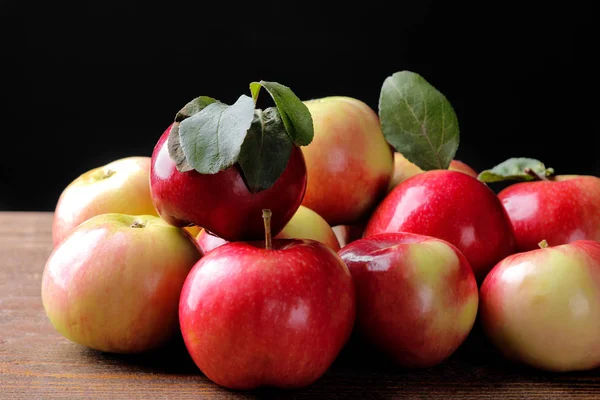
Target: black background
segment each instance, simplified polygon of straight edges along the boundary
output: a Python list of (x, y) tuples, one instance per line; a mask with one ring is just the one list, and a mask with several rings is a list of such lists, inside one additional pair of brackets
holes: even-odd
[(134, 155), (151, 155), (154, 144), (181, 106), (198, 95), (209, 95), (229, 104), (248, 91), (249, 82), (262, 79), (277, 81), (291, 87), (302, 100), (336, 94), (357, 97), (376, 109), (382, 81), (390, 74), (406, 69), (418, 72), (448, 97), (458, 116), (462, 139), (456, 156), (480, 171), (515, 155), (539, 158), (559, 173), (600, 174), (598, 154), (598, 101), (595, 80), (598, 45), (593, 33), (594, 14), (590, 3), (567, 2), (535, 4), (528, 2), (466, 5), (450, 1), (376, 2), (242, 2), (163, 2), (151, 5), (140, 1), (81, 1), (76, 4), (0, 0), (1, 109), (3, 146), (0, 161), (0, 210), (52, 210), (63, 188), (79, 174), (119, 158)]

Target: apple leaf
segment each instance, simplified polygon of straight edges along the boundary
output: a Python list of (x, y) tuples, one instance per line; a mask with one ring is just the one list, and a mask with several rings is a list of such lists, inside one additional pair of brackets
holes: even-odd
[(198, 112), (188, 118), (183, 119), (179, 124), (179, 136), (183, 152), (188, 163), (197, 171), (202, 174), (213, 174), (230, 167), (237, 162), (241, 147), (254, 116), (254, 101), (246, 95), (241, 95), (233, 105), (229, 105), (219, 102), (214, 102), (207, 105)]
[(294, 144), (290, 140), (285, 129), (281, 116), (276, 108), (271, 107), (264, 110), (255, 110), (253, 121), (241, 148), (238, 162), (242, 170), (246, 184), (250, 191), (254, 193), (270, 188), (286, 168)]
[(424, 170), (441, 169), (447, 169), (455, 155), (459, 144), (459, 130), (457, 117), (450, 103), (445, 96), (419, 75), (410, 71), (399, 71), (385, 79), (380, 92), (379, 105), (379, 117), (383, 133), (388, 143), (409, 160)]
[(179, 172), (185, 172), (193, 170), (193, 168), (188, 162), (181, 147), (181, 144), (179, 134), (179, 123), (204, 109), (208, 105), (218, 101), (216, 99), (206, 96), (201, 96), (194, 99), (188, 103), (176, 114), (175, 121), (172, 125), (167, 142), (167, 146), (169, 154), (173, 161), (174, 161)]
[(521, 181), (542, 180), (547, 179), (554, 174), (554, 170), (545, 166), (541, 161), (535, 159), (519, 157), (521, 158), (511, 158), (497, 165), (491, 169), (482, 171), (478, 176), (479, 180), (486, 183), (509, 181)]
[(264, 87), (272, 97), (279, 112), (287, 133), (294, 144), (298, 146), (305, 146), (311, 143), (314, 135), (313, 121), (310, 112), (305, 104), (292, 92), (290, 88), (276, 82), (261, 81), (259, 82), (251, 82), (250, 87), (253, 99), (256, 103), (261, 87)]
[(207, 106), (218, 101), (212, 97), (204, 96), (199, 96), (186, 104), (176, 115), (175, 120), (176, 122), (180, 122), (187, 118), (188, 118), (201, 111)]

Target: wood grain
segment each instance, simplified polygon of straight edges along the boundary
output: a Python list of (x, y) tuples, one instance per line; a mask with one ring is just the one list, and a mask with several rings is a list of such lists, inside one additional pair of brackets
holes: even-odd
[(270, 398), (317, 399), (416, 398), (471, 399), (480, 398), (522, 399), (529, 398), (547, 399), (592, 398), (600, 399), (600, 374), (598, 370), (564, 374), (546, 373), (505, 362), (490, 346), (477, 327), (459, 350), (447, 361), (433, 368), (414, 370), (397, 368), (353, 338), (324, 376), (308, 388), (291, 391), (268, 389), (244, 392), (230, 391), (211, 383), (192, 362), (180, 339), (158, 353), (134, 356), (123, 356), (92, 351), (68, 341), (55, 332), (45, 315), (40, 298), (40, 281), (45, 262), (51, 251), (51, 213), (0, 213), (0, 399), (105, 399), (147, 399), (151, 398), (186, 399), (211, 398), (222, 399)]

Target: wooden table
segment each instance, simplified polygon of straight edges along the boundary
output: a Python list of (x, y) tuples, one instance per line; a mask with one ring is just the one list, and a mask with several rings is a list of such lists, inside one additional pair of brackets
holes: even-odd
[(158, 353), (134, 356), (113, 355), (90, 350), (68, 341), (56, 333), (45, 316), (40, 297), (40, 281), (45, 262), (51, 251), (51, 213), (0, 213), (0, 399), (39, 399), (58, 398), (113, 399), (162, 398), (166, 399), (197, 398), (233, 399), (240, 398), (315, 398), (319, 399), (422, 398), (440, 397), (446, 399), (498, 398), (505, 399), (539, 398), (544, 399), (591, 398), (600, 399), (600, 370), (563, 374), (552, 374), (514, 365), (503, 361), (476, 328), (461, 348), (447, 361), (433, 368), (418, 370), (407, 370), (394, 366), (363, 347), (355, 340), (351, 341), (325, 375), (311, 386), (302, 390), (284, 391), (265, 389), (248, 392), (230, 391), (211, 383), (194, 365), (180, 340)]

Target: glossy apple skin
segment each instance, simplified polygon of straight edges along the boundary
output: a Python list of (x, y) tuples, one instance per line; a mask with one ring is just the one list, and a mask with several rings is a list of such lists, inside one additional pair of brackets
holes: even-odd
[[(406, 159), (400, 152), (394, 152), (394, 171), (387, 190), (390, 191), (400, 183), (417, 174), (424, 172), (420, 167)], [(453, 159), (450, 163), (448, 169), (455, 171), (462, 172), (473, 177), (477, 178), (478, 174), (474, 169), (467, 164), (459, 160)]]
[(318, 213), (332, 226), (354, 223), (365, 217), (384, 196), (393, 172), (393, 162), (392, 151), (382, 133), (377, 114), (365, 102), (349, 97), (333, 96), (304, 102), (310, 111), (314, 126), (314, 138), (311, 144), (302, 148), (308, 171), (308, 184), (306, 194), (302, 204)]
[(480, 283), (487, 273), (498, 261), (515, 252), (515, 243), (511, 225), (506, 212), (496, 194), (487, 186), (475, 178), (461, 172), (445, 170), (434, 170), (418, 174), (408, 179), (393, 189), (379, 205), (371, 217), (365, 230), (364, 237), (382, 233), (409, 232), (436, 237), (449, 242), (458, 248), (466, 257), (474, 271), (476, 277)]
[[(112, 213), (95, 216), (78, 226), (54, 250), (47, 260), (43, 273), (41, 287), (42, 301), (47, 317), (58, 332), (69, 340), (96, 350), (117, 353), (138, 353), (152, 350), (165, 344), (178, 333), (178, 304), (180, 292), (188, 273), (200, 257), (200, 252), (190, 236), (182, 230), (172, 226), (155, 216), (132, 216)], [(146, 225), (142, 227), (133, 227), (135, 221)]]
[(559, 246), (519, 253), (508, 257), (495, 266), (483, 282), (480, 292), (482, 327), (492, 343), (509, 359), (541, 369), (552, 371), (570, 371), (591, 369), (600, 366), (600, 242), (583, 240)]
[(208, 378), (219, 385), (234, 389), (248, 389), (264, 386), (283, 388), (296, 388), (308, 386), (324, 374), (348, 340), (352, 330), (356, 311), (355, 293), (352, 279), (347, 267), (334, 251), (320, 242), (308, 240), (274, 239), (273, 250), (263, 249), (264, 243), (227, 243), (204, 256), (191, 271), (183, 287), (180, 303), (180, 324), (185, 344), (195, 363)]
[(181, 227), (193, 224), (200, 226), (217, 235), (230, 241), (257, 239), (264, 237), (262, 209), (267, 208), (272, 211), (271, 227), (274, 235), (282, 230), (301, 204), (306, 189), (307, 177), (306, 166), (301, 150), (297, 147), (293, 148), (287, 167), (272, 187), (257, 193), (251, 193), (245, 183), (237, 165), (214, 174), (200, 174), (194, 170), (182, 173), (178, 171), (168, 152), (167, 141), (170, 128), (168, 128), (159, 139), (153, 151), (151, 169), (151, 190), (153, 202), (160, 216), (170, 224)]
[[(341, 248), (335, 233), (325, 220), (316, 213), (304, 206), (300, 206), (290, 221), (276, 237), (280, 239), (310, 239), (319, 241), (329, 246), (332, 250), (336, 252)], [(202, 229), (196, 236), (196, 240), (204, 254), (229, 242)]]
[(523, 182), (511, 185), (497, 193), (509, 216), (514, 229), (517, 247), (519, 251), (526, 251), (536, 249), (540, 241), (545, 240), (552, 246), (565, 244), (578, 240), (600, 240), (600, 178), (592, 176), (584, 176), (565, 175), (556, 177), (553, 181), (539, 181)]
[(89, 170), (75, 179), (62, 191), (55, 208), (52, 229), (53, 245), (57, 246), (77, 225), (94, 216), (106, 213), (120, 213), (134, 215), (158, 215), (151, 198), (149, 181), (150, 171), (150, 157), (140, 157), (122, 158), (102, 166)]
[(454, 246), (442, 240), (427, 236), (407, 233), (394, 233), (377, 235), (355, 241), (340, 250), (339, 255), (346, 263), (354, 280), (357, 294), (357, 313), (355, 327), (360, 336), (401, 366), (416, 368), (437, 365), (454, 353), (467, 337), (475, 322), (478, 306), (478, 287), (470, 265), (462, 253)]

